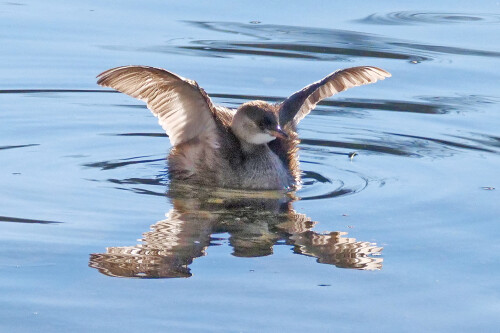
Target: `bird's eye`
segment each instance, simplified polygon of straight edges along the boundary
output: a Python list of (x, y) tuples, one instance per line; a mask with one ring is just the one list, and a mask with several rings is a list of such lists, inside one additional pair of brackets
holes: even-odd
[(273, 120), (267, 117), (265, 117), (265, 118), (258, 122), (258, 124), (259, 128), (264, 129), (272, 127), (273, 123)]

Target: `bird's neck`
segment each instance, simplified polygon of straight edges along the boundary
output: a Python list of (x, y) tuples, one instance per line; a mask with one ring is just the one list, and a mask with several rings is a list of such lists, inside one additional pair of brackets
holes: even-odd
[(267, 144), (255, 144), (247, 142), (243, 140), (239, 140), (240, 142), (241, 148), (243, 152), (247, 155), (250, 155), (265, 151), (268, 147)]

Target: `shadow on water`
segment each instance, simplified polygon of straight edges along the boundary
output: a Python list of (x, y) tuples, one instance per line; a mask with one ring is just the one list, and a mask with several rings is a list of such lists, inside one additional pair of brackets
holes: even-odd
[(377, 270), (382, 268), (383, 259), (375, 256), (380, 254), (383, 249), (375, 244), (346, 237), (346, 232), (337, 231), (323, 234), (311, 230), (316, 223), (305, 215), (293, 211), (292, 202), (296, 199), (292, 193), (286, 194), (272, 191), (255, 192), (215, 189), (202, 189), (171, 183), (168, 194), (173, 206), (166, 219), (153, 224), (150, 231), (144, 233), (140, 244), (123, 247), (108, 247), (105, 253), (97, 253), (90, 256), (89, 266), (108, 276), (150, 278), (167, 278), (190, 277), (192, 274), (189, 266), (196, 258), (205, 256), (208, 247), (220, 245), (226, 240), (216, 235), (226, 233), (230, 235), (228, 241), (235, 257), (258, 257), (272, 255), (274, 246), (281, 245), (292, 246), (294, 253), (316, 258), (319, 263), (334, 265), (338, 267), (365, 270)]
[[(285, 58), (296, 58), (308, 60), (341, 61), (350, 61), (354, 58), (361, 57), (403, 60), (414, 63), (435, 60), (445, 55), (463, 55), (493, 57), (500, 57), (500, 52), (458, 47), (418, 43), (366, 33), (346, 30), (304, 27), (268, 24), (259, 24), (228, 22), (203, 22), (189, 21), (185, 23), (199, 28), (224, 35), (228, 38), (204, 40), (184, 39), (175, 39), (167, 41), (164, 45), (159, 45), (136, 49), (138, 51), (144, 51), (214, 57), (226, 57), (240, 55), (263, 56)], [(398, 22), (432, 22), (431, 18), (458, 22), (467, 20), (466, 15), (446, 14), (405, 13), (382, 16), (375, 14), (359, 21), (363, 23), (382, 24), (401, 24)], [(499, 18), (495, 15), (483, 16), (469, 16), (469, 20), (476, 18), (484, 20), (495, 21)], [(135, 50), (127, 47), (109, 46), (100, 46), (105, 49), (122, 50)]]

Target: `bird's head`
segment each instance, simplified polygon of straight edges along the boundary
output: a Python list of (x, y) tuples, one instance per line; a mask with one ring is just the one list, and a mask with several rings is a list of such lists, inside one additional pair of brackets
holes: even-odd
[(233, 119), (231, 126), (232, 131), (240, 140), (253, 145), (260, 145), (268, 143), (277, 138), (287, 138), (288, 136), (281, 128), (279, 124), (277, 112), (274, 106), (262, 101), (252, 101), (243, 104), (239, 107)]

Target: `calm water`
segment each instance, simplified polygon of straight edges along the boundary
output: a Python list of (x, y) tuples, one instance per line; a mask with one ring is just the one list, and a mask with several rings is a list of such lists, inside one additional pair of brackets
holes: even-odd
[[(500, 219), (500, 6), (498, 2), (416, 2), (411, 4), (363, 2), (354, 4), (283, 2), (263, 3), (249, 2), (177, 2), (25, 1), (0, 3), (0, 250), (0, 332), (60, 332), (215, 331), (242, 332), (265, 331), (490, 332), (498, 330), (500, 314)], [(252, 99), (276, 101), (339, 68), (362, 65), (375, 65), (390, 71), (394, 77), (373, 85), (352, 89), (320, 104), (299, 126), (304, 187), (290, 195), (200, 190), (169, 184), (165, 159), (171, 145), (154, 118), (140, 101), (96, 86), (94, 77), (105, 69), (130, 63), (162, 67), (197, 81), (220, 104), (232, 107)]]

